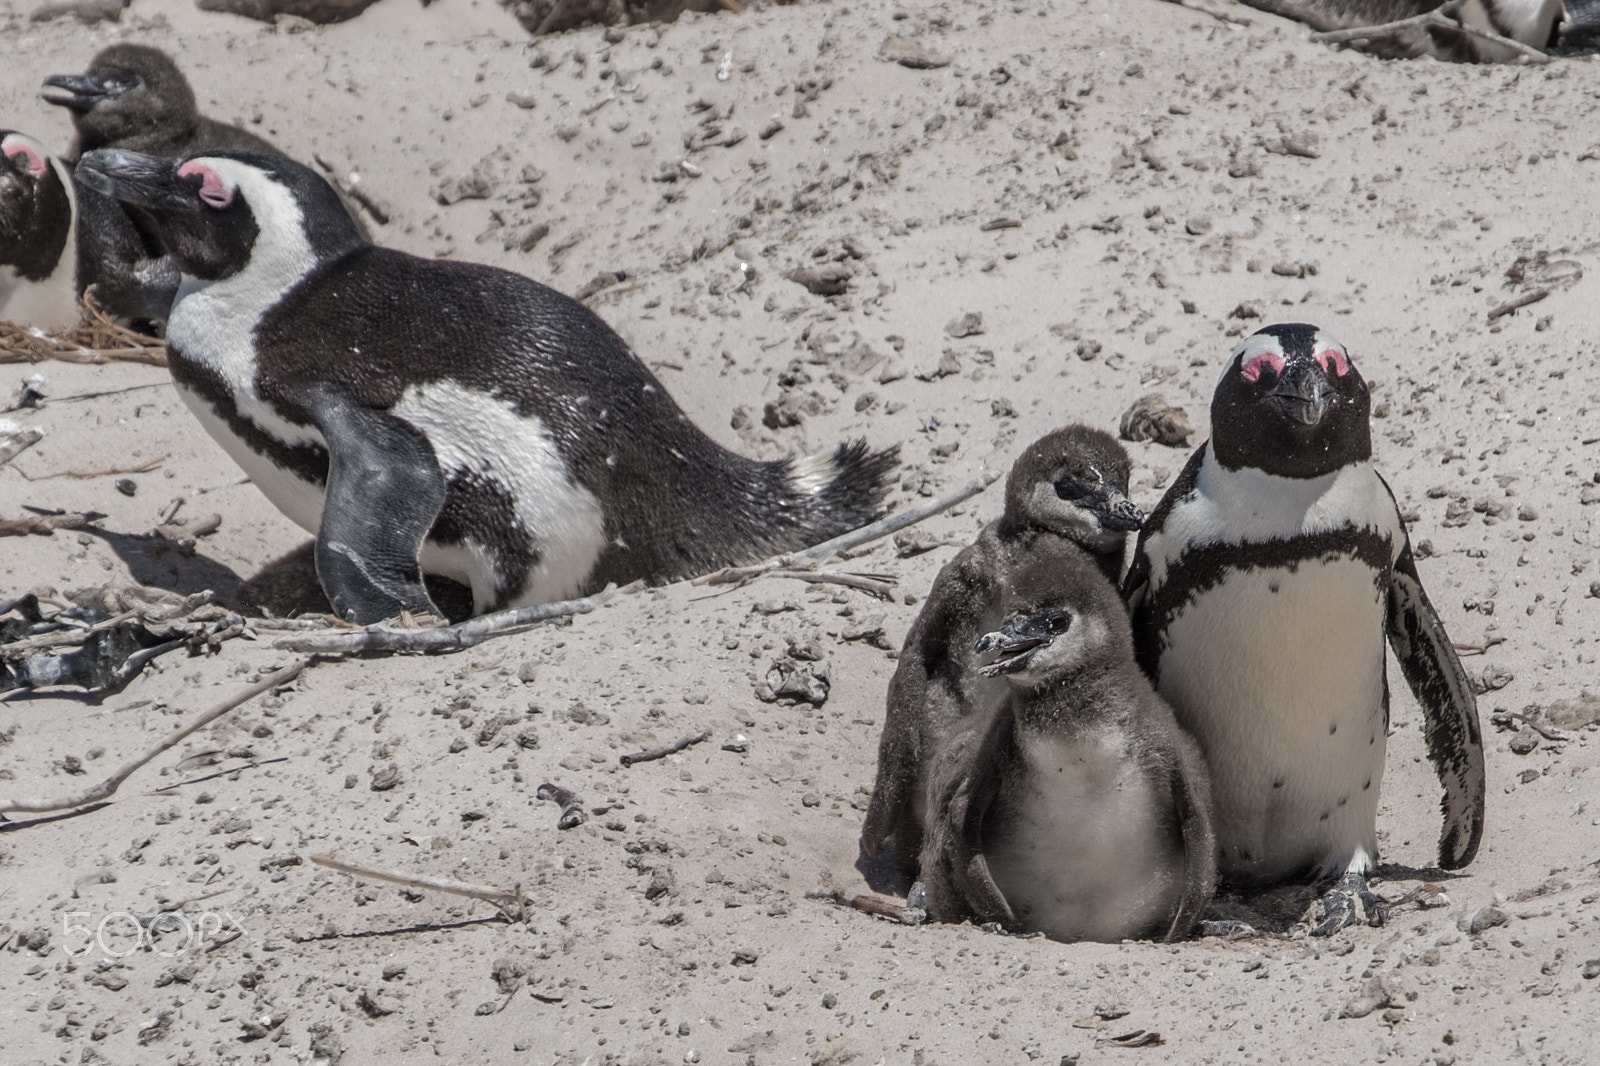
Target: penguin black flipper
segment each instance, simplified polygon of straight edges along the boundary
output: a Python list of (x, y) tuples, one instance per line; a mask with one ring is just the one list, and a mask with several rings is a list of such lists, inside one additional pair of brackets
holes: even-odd
[(991, 720), (977, 751), (970, 775), (960, 791), (965, 803), (946, 813), (953, 818), (959, 817), (958, 832), (951, 835), (955, 853), (950, 864), (956, 887), (981, 922), (997, 922), (1010, 930), (1018, 926), (1017, 916), (991, 874), (984, 848), (984, 820), (1003, 787), (1002, 769), (1015, 757), (1015, 719), (1008, 701)]
[(1420, 581), (1408, 537), (1394, 566), (1387, 598), (1387, 636), (1406, 680), (1424, 712), (1424, 733), (1429, 757), (1445, 790), (1440, 809), (1444, 820), (1439, 847), (1439, 865), (1447, 871), (1466, 867), (1477, 854), (1483, 832), (1486, 784), (1480, 724), (1472, 685), (1448, 636)]
[(1198, 745), (1178, 727), (1175, 716), (1168, 710), (1171, 734), (1178, 743), (1172, 786), (1173, 808), (1178, 820), (1185, 851), (1185, 888), (1164, 939), (1169, 943), (1186, 937), (1199, 921), (1214, 895), (1217, 878), (1217, 841), (1210, 815), (1212, 807), (1209, 773)]
[(93, 285), (98, 303), (114, 317), (165, 321), (178, 291), (181, 278), (175, 265), (162, 251), (157, 240), (141, 232), (131, 215), (116, 201), (75, 180), (75, 187), (80, 221), (77, 231), (77, 266), (76, 289), (80, 295)]
[(1131, 564), (1120, 585), (1120, 595), (1129, 612), (1134, 642), (1136, 662), (1152, 682), (1158, 682), (1160, 673), (1161, 637), (1157, 622), (1147, 601), (1151, 571), (1150, 553), (1146, 549), (1147, 540), (1163, 532), (1173, 509), (1193, 495), (1207, 448), (1204, 444), (1195, 451), (1156, 507), (1146, 519), (1138, 534)]
[(402, 608), (415, 614), (440, 614), (424, 587), (418, 559), (423, 540), (444, 506), (448, 487), (429, 442), (420, 432), (391, 415), (358, 405), (332, 389), (312, 389), (301, 403), (328, 444), (329, 472), (315, 554), (318, 577), (337, 615), (359, 624), (370, 624), (398, 614)]
[(922, 830), (916, 810), (922, 784), (926, 745), (966, 714), (964, 691), (966, 650), (977, 636), (976, 619), (963, 623), (971, 603), (990, 601), (994, 591), (985, 579), (986, 542), (982, 540), (962, 551), (941, 570), (907, 636), (887, 694), (885, 724), (880, 738), (879, 773), (860, 836), (861, 851), (869, 857), (879, 857), (892, 845), (896, 863), (908, 873), (914, 873), (922, 845)]

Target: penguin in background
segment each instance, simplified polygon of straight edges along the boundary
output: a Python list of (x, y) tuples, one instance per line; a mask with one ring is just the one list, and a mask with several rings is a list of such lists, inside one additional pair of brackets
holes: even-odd
[(1443, 788), (1438, 864), (1453, 871), (1471, 863), (1482, 839), (1486, 780), (1474, 690), (1423, 587), (1395, 498), (1372, 464), (1368, 389), (1345, 348), (1327, 332), (1303, 323), (1266, 326), (1237, 346), (1223, 372), (1211, 402), (1212, 437), (1191, 458), (1141, 531), (1124, 587), (1139, 662), (1204, 751), (1211, 773), (1222, 884), (1251, 889), (1303, 878), (1332, 883), (1313, 933), (1325, 936), (1359, 920), (1381, 925), (1386, 910), (1365, 881), (1378, 856), (1376, 822), (1388, 730), (1387, 641), (1423, 711), (1426, 750)]
[(86, 154), (78, 165), (79, 180), (147, 217), (183, 278), (167, 324), (169, 366), (178, 392), (204, 426), (286, 516), (316, 534), (317, 575), (337, 613), (353, 622), (375, 622), (401, 613), (440, 615), (421, 579), (425, 572), (469, 587), (474, 614), (554, 600), (640, 579), (660, 583), (798, 548), (858, 527), (876, 516), (897, 456), (852, 442), (821, 456), (762, 463), (726, 451), (701, 432), (623, 341), (583, 305), (518, 274), (477, 264), (420, 258), (365, 243), (328, 182), (288, 158), (220, 152), (180, 161), (103, 148)]
[(1006, 482), (1004, 511), (940, 571), (906, 638), (888, 691), (875, 786), (860, 839), (865, 868), (890, 851), (902, 874), (914, 875), (922, 848), (923, 817), (919, 809), (932, 744), (981, 702), (980, 690), (992, 696), (1002, 687), (981, 677), (973, 646), (982, 635), (1000, 626), (1000, 596), (1014, 574), (1047, 542), (1066, 542), (1081, 550), (1113, 586), (1120, 576), (1127, 534), (1139, 528), (1143, 515), (1127, 496), (1131, 464), (1123, 446), (1107, 433), (1081, 424), (1054, 430), (1028, 446), (1016, 460)]
[(76, 323), (80, 298), (93, 285), (99, 302), (113, 315), (130, 319), (158, 320), (164, 318), (178, 287), (177, 269), (158, 252), (148, 247), (129, 216), (117, 204), (76, 182), (72, 163), (50, 154), (42, 143), (18, 131), (0, 130), (0, 283), (0, 317), (43, 330), (58, 330)]
[(991, 657), (980, 673), (1003, 682), (1000, 690), (930, 743), (921, 808), (925, 834), (918, 863), (924, 906), (935, 920), (993, 922), (1012, 932), (1041, 932), (1055, 940), (1115, 942), (1127, 938), (1178, 939), (1188, 934), (1212, 896), (1217, 863), (1204, 758), (1135, 663), (1126, 613), (1115, 589), (1083, 551), (1060, 539), (1042, 537), (1002, 582), (999, 609), (1005, 621), (975, 643), (974, 654)]

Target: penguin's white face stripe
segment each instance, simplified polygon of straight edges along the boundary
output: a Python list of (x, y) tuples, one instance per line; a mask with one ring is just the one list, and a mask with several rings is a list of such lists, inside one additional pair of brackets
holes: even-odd
[(1404, 542), (1404, 529), (1391, 497), (1370, 462), (1353, 463), (1320, 478), (1283, 478), (1249, 467), (1229, 471), (1214, 460), (1208, 442), (1206, 455), (1198, 473), (1195, 491), (1170, 511), (1162, 528), (1147, 535), (1144, 548), (1150, 563), (1150, 586), (1153, 591), (1165, 584), (1170, 566), (1187, 548), (1219, 543), (1257, 543), (1337, 530), (1349, 525), (1373, 529), (1389, 538), (1395, 558)]
[(13, 133), (0, 140), (0, 151), (7, 160), (23, 159), (28, 172), (35, 179), (41, 178), (45, 173), (49, 155), (39, 143), (21, 134)]
[[(1264, 372), (1281, 373), (1288, 359), (1281, 339), (1272, 334), (1258, 333), (1245, 338), (1236, 348), (1224, 366), (1218, 380), (1219, 386), (1238, 366), (1240, 375), (1247, 381), (1256, 382)], [(1330, 375), (1341, 377), (1350, 371), (1350, 362), (1347, 349), (1327, 331), (1317, 329), (1314, 340), (1315, 359)]]
[[(443, 380), (409, 387), (390, 412), (426, 434), (447, 481), (464, 470), (496, 482), (514, 502), (516, 517), (540, 556), (521, 590), (513, 589), (508, 606), (556, 600), (576, 593), (605, 546), (603, 510), (597, 498), (573, 480), (547, 427), (535, 418), (518, 414), (511, 402)], [(492, 561), (487, 555), (470, 578), (478, 611), (486, 609), (497, 599)], [(502, 449), (485, 452), (486, 442), (499, 442)], [(454, 550), (441, 545), (440, 550), (455, 555)]]
[(212, 283), (184, 276), (168, 322), (168, 343), (186, 358), (212, 369), (232, 389), (239, 414), (290, 445), (323, 442), (313, 427), (291, 424), (260, 399), (255, 390), (256, 361), (253, 340), (258, 321), (315, 265), (315, 256), (304, 233), (303, 212), (291, 191), (254, 167), (236, 160), (202, 157), (185, 164), (184, 171), (205, 174), (205, 182), (216, 182), (215, 196), (244, 196), (260, 230), (247, 265), (234, 275)]

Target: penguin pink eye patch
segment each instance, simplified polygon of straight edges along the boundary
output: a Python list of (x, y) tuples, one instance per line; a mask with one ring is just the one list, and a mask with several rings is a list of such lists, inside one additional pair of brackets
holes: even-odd
[(189, 162), (179, 168), (178, 173), (180, 177), (200, 176), (203, 180), (198, 193), (203, 202), (214, 208), (224, 209), (232, 202), (233, 193), (212, 170), (199, 163)]
[(1316, 360), (1327, 373), (1337, 376), (1342, 376), (1348, 372), (1349, 367), (1347, 359), (1344, 353), (1338, 349), (1330, 348), (1317, 354)]
[(14, 140), (9, 143), (5, 144), (3, 150), (5, 157), (9, 160), (21, 157), (25, 160), (28, 173), (35, 179), (42, 177), (45, 173), (46, 165), (44, 160), (39, 153), (30, 146), (19, 140)]
[(1281, 374), (1285, 365), (1285, 360), (1279, 353), (1269, 351), (1252, 356), (1244, 362), (1241, 368), (1241, 374), (1246, 381), (1254, 382), (1259, 379), (1264, 369), (1269, 369), (1275, 374)]

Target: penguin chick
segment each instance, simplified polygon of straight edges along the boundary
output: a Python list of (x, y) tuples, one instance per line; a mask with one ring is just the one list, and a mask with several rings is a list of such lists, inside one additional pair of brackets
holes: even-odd
[(862, 853), (871, 860), (892, 844), (896, 864), (910, 873), (921, 849), (921, 821), (916, 809), (929, 744), (975, 707), (978, 688), (997, 690), (977, 677), (971, 648), (978, 637), (999, 623), (999, 595), (1017, 569), (1047, 542), (1068, 542), (1082, 549), (1113, 585), (1120, 575), (1126, 534), (1140, 527), (1144, 515), (1126, 498), (1131, 465), (1124, 447), (1106, 432), (1073, 424), (1048, 434), (1029, 446), (1015, 462), (1007, 480), (1004, 513), (941, 570), (907, 636), (889, 689), (875, 787), (861, 836)]
[(1364, 916), (1372, 925), (1384, 921), (1383, 908), (1363, 879), (1377, 858), (1376, 820), (1389, 726), (1385, 636), (1423, 712), (1426, 748), (1444, 789), (1439, 864), (1453, 870), (1471, 863), (1482, 837), (1485, 787), (1482, 743), (1473, 689), (1422, 584), (1393, 494), (1372, 465), (1368, 389), (1343, 345), (1315, 325), (1281, 324), (1264, 327), (1237, 347), (1224, 370), (1211, 403), (1212, 438), (1195, 453), (1144, 526), (1124, 585), (1139, 661), (1203, 749), (1211, 770), (1223, 883), (1257, 888), (1300, 878), (1337, 878), (1314, 932), (1326, 935)]
[(408, 611), (439, 614), (420, 580), (424, 572), (470, 586), (475, 613), (544, 602), (638, 579), (667, 581), (815, 543), (863, 524), (877, 513), (896, 454), (846, 443), (827, 456), (762, 464), (728, 452), (700, 432), (620, 338), (583, 305), (517, 274), (477, 264), (421, 258), (364, 243), (328, 184), (307, 168), (281, 157), (225, 152), (182, 161), (100, 149), (79, 162), (80, 179), (146, 215), (184, 278), (167, 325), (169, 365), (179, 393), (206, 428), (287, 516), (315, 534), (318, 577), (339, 615), (365, 624)]
[(240, 128), (200, 115), (192, 87), (172, 59), (157, 48), (124, 42), (103, 49), (91, 61), (89, 68), (81, 75), (53, 75), (45, 79), (45, 101), (70, 110), (76, 137), (69, 158), (100, 148), (122, 148), (154, 155), (186, 156), (205, 151), (244, 151), (278, 155), (278, 149), (262, 138)]
[(1207, 773), (1199, 751), (1136, 665), (1125, 612), (1114, 590), (1072, 545), (1046, 541), (1010, 579), (1001, 600), (1006, 622), (977, 641), (975, 652), (993, 656), (981, 672), (1006, 682), (998, 696), (942, 737), (932, 755), (926, 788), (927, 832), (919, 863), (928, 914), (938, 920), (996, 922), (1012, 932), (1035, 931), (1065, 941), (1160, 937), (1168, 941), (1187, 935), (1213, 894), (1216, 857)]

